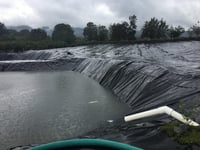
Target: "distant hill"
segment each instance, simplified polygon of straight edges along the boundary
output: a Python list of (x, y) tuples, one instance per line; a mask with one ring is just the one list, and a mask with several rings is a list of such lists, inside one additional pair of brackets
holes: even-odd
[(188, 32), (190, 31), (186, 31), (180, 35), (180, 37), (184, 37), (187, 38), (191, 36), (193, 36)]
[[(18, 31), (18, 32), (25, 29), (31, 31), (33, 28), (31, 26), (25, 25), (20, 25), (18, 26), (7, 26), (8, 29), (10, 29)], [(72, 27), (74, 31), (75, 36), (78, 37), (83, 38), (83, 28), (77, 27)], [(39, 28), (45, 31), (46, 31), (47, 35), (51, 36), (53, 32), (53, 29), (47, 26), (44, 26)]]
[(18, 31), (18, 32), (25, 29), (31, 31), (32, 29), (33, 28), (27, 25), (21, 25), (19, 26), (7, 26), (8, 29), (10, 29)]
[[(7, 26), (8, 29), (10, 29), (18, 31), (18, 32), (22, 30), (27, 30), (31, 31), (33, 28), (31, 26), (25, 25), (22, 25), (18, 26)], [(44, 26), (39, 29), (41, 29), (45, 31), (46, 31), (47, 35), (51, 36), (53, 31), (53, 29), (52, 29), (47, 26)]]
[(135, 35), (136, 39), (137, 39), (141, 38), (142, 32), (142, 30), (137, 30)]
[(44, 27), (39, 28), (43, 30), (47, 33), (48, 36), (51, 36), (53, 32), (53, 28), (52, 30), (51, 28), (47, 26), (42, 26)]
[(74, 33), (76, 37), (84, 38), (83, 37), (83, 28), (75, 27), (73, 27)]

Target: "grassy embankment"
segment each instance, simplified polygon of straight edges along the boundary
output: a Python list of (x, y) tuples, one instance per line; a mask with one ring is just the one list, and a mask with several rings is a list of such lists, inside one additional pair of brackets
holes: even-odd
[[(160, 127), (161, 132), (163, 132), (165, 133), (174, 140), (180, 143), (180, 144), (184, 144), (189, 146), (193, 145), (197, 145), (200, 146), (200, 126), (195, 127), (193, 126), (189, 126), (184, 124), (177, 121), (173, 121)], [(192, 118), (192, 116), (197, 116), (198, 112), (196, 109), (199, 106), (195, 104), (191, 104), (191, 105), (190, 109), (183, 109), (185, 108), (184, 104), (180, 103), (179, 106), (179, 110), (186, 116), (183, 116), (187, 119), (188, 118)]]
[(165, 125), (161, 127), (160, 128), (161, 131), (167, 133), (167, 135), (173, 139), (181, 144), (194, 145), (199, 145), (200, 147), (200, 127), (193, 127), (181, 124), (177, 122), (172, 122), (170, 123)]
[(22, 52), (28, 50), (37, 50), (46, 49), (59, 48), (77, 46), (89, 45), (102, 44), (143, 44), (141, 43), (147, 44), (162, 43), (166, 42), (170, 42), (189, 41), (200, 41), (200, 38), (178, 38), (174, 39), (140, 39), (132, 41), (106, 41), (100, 42), (102, 41), (88, 41), (80, 40), (73, 44), (69, 44), (66, 42), (53, 41), (49, 40), (43, 41), (28, 41), (24, 40), (20, 41), (16, 40), (17, 41), (0, 41), (0, 52)]

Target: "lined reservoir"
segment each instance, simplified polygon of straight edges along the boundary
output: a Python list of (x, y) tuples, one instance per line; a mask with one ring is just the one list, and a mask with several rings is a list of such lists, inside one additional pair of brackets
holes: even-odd
[[(140, 126), (134, 124), (134, 122), (128, 123), (118, 122), (115, 120), (130, 112), (124, 104), (119, 102), (119, 99), (131, 107), (131, 113), (136, 113), (156, 108), (162, 106), (168, 106), (184, 114), (183, 110), (192, 110), (198, 111), (192, 114), (191, 118), (199, 123), (200, 98), (200, 74), (199, 63), (200, 65), (199, 53), (200, 41), (191, 41), (189, 42), (182, 42), (151, 44), (119, 45), (104, 44), (106, 45), (83, 46), (33, 51), (28, 51), (20, 53), (12, 53), (0, 54), (0, 90), (0, 149), (4, 149), (8, 147), (38, 143), (45, 143), (51, 141), (73, 137), (76, 138), (80, 135), (113, 140), (137, 146), (148, 150), (173, 149), (176, 147), (184, 149), (185, 146), (173, 140), (167, 134), (163, 134), (159, 129), (161, 125), (165, 124), (171, 119), (166, 115), (156, 116)], [(73, 71), (78, 72), (62, 72), (60, 71)], [(117, 98), (112, 95), (110, 91), (115, 94)], [(95, 79), (93, 81), (85, 76)], [(7, 71), (21, 71), (19, 72), (9, 72)], [(180, 104), (184, 107), (180, 109)], [(72, 74), (70, 78), (68, 73)], [(105, 90), (103, 87), (110, 90)]]
[(31, 72), (28, 73), (24, 72), (12, 72), (0, 73), (0, 142), (0, 149), (5, 149), (21, 145), (36, 144), (45, 143), (51, 141), (66, 139), (72, 137), (76, 137), (85, 133), (93, 130), (106, 123), (113, 123), (113, 120), (120, 118), (130, 112), (129, 108), (118, 100), (111, 92), (105, 89), (95, 81), (78, 73), (67, 71), (60, 72), (39, 72), (35, 73)]

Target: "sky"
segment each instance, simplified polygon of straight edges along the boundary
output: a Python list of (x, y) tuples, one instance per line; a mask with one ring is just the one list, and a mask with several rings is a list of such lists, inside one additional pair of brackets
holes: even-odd
[(0, 22), (3, 22), (6, 26), (17, 25), (27, 25), (31, 26), (35, 28), (43, 26), (48, 26), (52, 28), (59, 23), (64, 23), (69, 24), (74, 27), (85, 27), (87, 22), (91, 21), (98, 25), (100, 24), (108, 26), (113, 23), (127, 21), (129, 16), (135, 14), (137, 17), (137, 24), (138, 28), (142, 27), (145, 21), (150, 20), (150, 18), (155, 17), (159, 19), (163, 18), (170, 25), (175, 25), (173, 26), (181, 25), (187, 28), (191, 26), (196, 23), (200, 18), (200, 0), (0, 0)]

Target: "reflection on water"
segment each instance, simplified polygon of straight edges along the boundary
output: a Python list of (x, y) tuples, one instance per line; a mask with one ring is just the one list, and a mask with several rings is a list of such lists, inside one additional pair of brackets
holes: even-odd
[(126, 114), (129, 110), (125, 105), (121, 103), (108, 91), (107, 91), (96, 82), (80, 74), (72, 72), (49, 72), (31, 73), (13, 72), (11, 73), (1, 73), (0, 76), (0, 149), (4, 149), (15, 146), (39, 143), (43, 143), (55, 140), (59, 140), (77, 136), (92, 130), (98, 127), (102, 124), (108, 121), (119, 118)]

